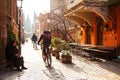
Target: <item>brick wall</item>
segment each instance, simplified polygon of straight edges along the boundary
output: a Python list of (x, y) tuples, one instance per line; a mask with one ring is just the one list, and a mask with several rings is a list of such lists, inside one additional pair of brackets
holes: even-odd
[(6, 10), (6, 5), (5, 7), (6, 3), (5, 5), (5, 0), (0, 0), (0, 68), (6, 65), (4, 65), (5, 63), (5, 49), (7, 37), (6, 24), (6, 14), (5, 16)]
[[(17, 23), (16, 22), (16, 0), (0, 0), (0, 68), (4, 67), (6, 63), (5, 58), (5, 48), (7, 44), (7, 27), (9, 27), (13, 29), (13, 30), (16, 34), (17, 37), (18, 33), (17, 35), (17, 25), (13, 23)], [(16, 28), (14, 28), (15, 26)], [(14, 19), (14, 22), (13, 21)]]

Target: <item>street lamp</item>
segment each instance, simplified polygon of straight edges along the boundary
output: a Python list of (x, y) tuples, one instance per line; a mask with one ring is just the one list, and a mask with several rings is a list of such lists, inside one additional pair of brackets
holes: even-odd
[(19, 52), (21, 55), (21, 31), (22, 23), (21, 25), (22, 17), (21, 13), (22, 7), (22, 1), (24, 0), (17, 0), (18, 12), (18, 23), (19, 29), (18, 27), (19, 33), (18, 31), (19, 44)]

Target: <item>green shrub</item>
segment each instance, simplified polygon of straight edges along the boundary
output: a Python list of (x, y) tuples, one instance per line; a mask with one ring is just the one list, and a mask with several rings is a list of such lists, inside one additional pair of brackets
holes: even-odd
[(69, 50), (70, 52), (71, 48), (68, 42), (64, 41), (61, 45), (61, 50)]
[(53, 47), (58, 51), (60, 51), (61, 46), (62, 42), (63, 41), (59, 38), (55, 37), (53, 39), (52, 37), (51, 43), (51, 47)]
[(8, 28), (7, 31), (7, 41), (8, 45), (12, 40), (13, 42), (13, 40), (17, 42), (17, 45), (19, 45), (19, 41), (18, 40), (16, 37), (16, 36), (13, 32), (11, 28)]
[(70, 51), (71, 49), (71, 48), (68, 42), (61, 40), (60, 38), (54, 37), (51, 41), (51, 47), (54, 47), (57, 52), (58, 50), (58, 52), (62, 50), (66, 50)]
[(59, 38), (55, 37), (53, 38), (52, 38), (51, 42), (51, 46), (54, 47), (55, 47), (59, 46), (62, 42), (60, 41), (63, 41)]

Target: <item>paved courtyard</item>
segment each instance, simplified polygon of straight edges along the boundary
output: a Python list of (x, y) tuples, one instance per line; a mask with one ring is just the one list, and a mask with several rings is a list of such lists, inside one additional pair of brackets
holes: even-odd
[(85, 58), (81, 58), (83, 57), (73, 55), (72, 58), (72, 64), (67, 64), (61, 63), (61, 61), (56, 59), (56, 58), (52, 56), (52, 67), (50, 68), (45, 66), (42, 59), (41, 54), (41, 50), (38, 46), (39, 49), (37, 50), (33, 49), (33, 47), (31, 42), (30, 40), (23, 45), (22, 46), (22, 54), (24, 57), (25, 65), (28, 69), (21, 72), (14, 70), (4, 69), (0, 71), (0, 80), (120, 80), (120, 63), (118, 63), (110, 61), (94, 61), (88, 60)]

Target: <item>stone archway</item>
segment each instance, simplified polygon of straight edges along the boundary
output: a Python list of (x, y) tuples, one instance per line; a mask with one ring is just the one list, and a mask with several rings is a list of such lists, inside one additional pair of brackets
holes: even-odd
[[(84, 41), (86, 44), (90, 44), (91, 42), (91, 34), (92, 30), (91, 32), (92, 28), (91, 30), (91, 25), (88, 19), (87, 21), (83, 16), (83, 18), (80, 16), (74, 15), (70, 15), (72, 16), (67, 16), (68, 18), (78, 24), (83, 28), (84, 28), (86, 27), (87, 28), (83, 30), (85, 31), (84, 34), (85, 38)], [(83, 25), (86, 23), (88, 25)], [(89, 23), (88, 24), (88, 22), (89, 22)]]
[(75, 22), (75, 23), (80, 25), (81, 27), (83, 23), (83, 19), (77, 16), (67, 16), (67, 18)]
[[(80, 2), (80, 3), (75, 5), (65, 12), (65, 15), (68, 16), (73, 16), (71, 17), (70, 18), (74, 20), (80, 24), (82, 27), (82, 23), (78, 21), (80, 20), (79, 19), (83, 19), (85, 21), (93, 28), (94, 25), (94, 29), (92, 30), (95, 30), (94, 34), (94, 38), (92, 39), (95, 39), (94, 44), (97, 44), (97, 39), (98, 41), (97, 37), (97, 33), (95, 28), (98, 28), (98, 30), (100, 26), (95, 25), (97, 24), (96, 20), (98, 20), (96, 18), (98, 17), (102, 19), (103, 23), (102, 21), (103, 26), (102, 24), (103, 27), (105, 23), (106, 24), (110, 21), (109, 10), (107, 6), (104, 6), (104, 3), (106, 2), (102, 1), (97, 1), (93, 0), (95, 1), (91, 0), (87, 0)], [(102, 32), (101, 34), (98, 35), (101, 35), (103, 38), (103, 36)], [(78, 19), (72, 18), (75, 17), (79, 18)], [(103, 41), (101, 41), (100, 44), (103, 44), (101, 42)]]
[(92, 22), (92, 17), (93, 13), (101, 17), (106, 24), (110, 19), (109, 12), (109, 10), (107, 6), (104, 6), (105, 1), (101, 1), (97, 0), (99, 1), (95, 0), (86, 0), (84, 1), (83, 1), (77, 4), (75, 3), (77, 5), (75, 5), (66, 11), (65, 14), (67, 16), (72, 15), (76, 15), (81, 17), (82, 18), (87, 19), (84, 21), (86, 21), (90, 24), (88, 25), (92, 24), (93, 20)]
[(92, 12), (96, 14), (102, 18), (105, 23), (106, 23), (110, 20), (109, 17), (108, 8), (106, 7), (100, 6), (102, 7), (89, 6), (87, 7), (85, 7), (84, 10), (85, 12), (88, 11)]

